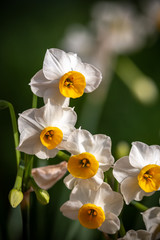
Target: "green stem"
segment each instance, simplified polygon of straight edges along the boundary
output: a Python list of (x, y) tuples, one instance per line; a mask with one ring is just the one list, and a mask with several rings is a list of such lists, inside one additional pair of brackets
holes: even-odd
[(25, 165), (25, 169), (23, 182), (24, 192), (28, 190), (29, 186), (29, 180), (31, 173), (32, 169), (33, 161), (34, 156), (26, 154), (24, 155)]
[(70, 157), (69, 155), (61, 151), (60, 150), (56, 156), (57, 157), (62, 160), (64, 161), (68, 161)]
[(119, 218), (120, 218), (120, 228), (119, 233), (122, 238), (126, 233), (123, 223), (121, 215)]
[(144, 205), (140, 203), (133, 200), (131, 203), (132, 205), (136, 207), (139, 211), (143, 212), (147, 210), (149, 208)]
[(14, 138), (15, 150), (16, 154), (17, 168), (17, 170), (20, 162), (21, 156), (20, 152), (16, 149), (18, 147), (19, 143), (19, 138), (17, 124), (15, 112), (13, 106), (10, 102), (4, 100), (0, 100), (0, 109), (4, 109), (8, 107), (10, 112), (11, 119), (13, 131)]
[(114, 181), (114, 191), (119, 192), (119, 183), (115, 178)]
[(22, 217), (23, 229), (22, 236), (23, 234), (22, 239), (25, 240), (29, 240), (30, 238), (30, 194), (31, 193), (28, 192), (24, 193), (24, 197), (22, 202), (21, 205), (21, 211)]
[(37, 100), (38, 100), (37, 96), (33, 94), (32, 103), (32, 108), (36, 108), (37, 106)]
[(19, 165), (16, 178), (14, 186), (14, 190), (15, 189), (22, 191), (22, 183), (24, 171), (24, 162), (22, 159)]

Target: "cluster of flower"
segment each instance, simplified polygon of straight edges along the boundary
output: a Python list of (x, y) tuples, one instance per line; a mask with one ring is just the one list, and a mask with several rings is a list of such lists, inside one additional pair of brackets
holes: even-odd
[[(88, 93), (93, 91), (98, 87), (101, 82), (102, 78), (101, 72), (93, 66), (82, 62), (80, 58), (74, 53), (67, 53), (58, 49), (49, 49), (46, 53), (42, 69), (32, 78), (30, 83), (31, 89), (36, 96), (43, 97), (45, 105), (39, 109), (33, 108), (25, 111), (19, 116), (18, 123), (20, 134), (20, 142), (17, 149), (22, 152), (34, 155), (41, 159), (46, 159), (55, 157), (59, 150), (63, 150), (68, 151), (71, 155), (67, 164), (67, 168), (70, 174), (64, 178), (64, 182), (67, 188), (71, 189), (70, 199), (60, 207), (60, 211), (67, 217), (71, 219), (78, 219), (83, 226), (90, 229), (98, 229), (107, 234), (115, 234), (120, 228), (120, 223), (119, 216), (123, 207), (123, 199), (127, 205), (133, 200), (140, 201), (145, 196), (149, 196), (159, 189), (160, 185), (160, 146), (149, 146), (140, 142), (133, 142), (129, 156), (123, 157), (114, 163), (114, 158), (111, 153), (111, 141), (110, 137), (103, 134), (99, 134), (93, 135), (86, 130), (75, 128), (77, 116), (73, 108), (68, 107), (70, 98), (77, 98), (83, 95), (84, 92)], [(157, 230), (160, 220), (158, 216), (159, 208), (152, 208), (143, 213), (143, 217), (146, 224), (147, 231), (141, 230), (136, 232), (132, 230), (128, 232), (126, 236), (119, 239), (130, 239), (129, 236), (137, 237), (141, 236), (147, 237), (142, 239), (151, 239), (151, 232), (155, 234)], [(111, 168), (113, 168), (113, 176), (120, 184), (120, 192), (113, 191), (110, 185), (104, 181), (104, 174)]]

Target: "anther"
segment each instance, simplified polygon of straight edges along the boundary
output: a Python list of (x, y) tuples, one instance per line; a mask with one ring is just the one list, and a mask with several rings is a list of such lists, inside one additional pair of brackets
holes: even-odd
[(88, 159), (85, 158), (80, 161), (81, 167), (90, 167), (90, 163)]
[(93, 209), (89, 209), (88, 211), (88, 215), (97, 216), (97, 212)]
[(64, 82), (64, 86), (69, 87), (72, 85), (73, 85), (73, 83), (70, 78), (67, 78)]

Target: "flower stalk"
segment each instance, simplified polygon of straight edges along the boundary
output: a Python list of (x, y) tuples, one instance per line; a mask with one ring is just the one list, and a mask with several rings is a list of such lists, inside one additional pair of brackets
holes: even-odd
[(131, 204), (137, 208), (140, 212), (143, 212), (147, 210), (149, 208), (147, 207), (141, 203), (137, 202), (134, 200), (130, 202), (132, 203)]

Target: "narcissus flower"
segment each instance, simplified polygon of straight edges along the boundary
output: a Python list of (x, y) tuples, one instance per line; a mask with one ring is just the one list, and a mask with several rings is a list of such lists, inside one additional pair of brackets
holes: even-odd
[(65, 106), (68, 106), (69, 102), (69, 98), (77, 98), (83, 95), (84, 92), (88, 93), (94, 91), (98, 87), (100, 83), (102, 78), (101, 73), (98, 69), (91, 65), (86, 63), (82, 63), (81, 59), (74, 53), (67, 53), (59, 49), (52, 48), (47, 50), (45, 56), (43, 64), (43, 69), (34, 75), (30, 83), (31, 89), (35, 95), (39, 96), (44, 98), (44, 102), (46, 103), (47, 99), (50, 98), (52, 102)]
[(113, 173), (114, 176), (121, 185), (121, 193), (123, 194), (126, 204), (129, 204), (133, 199), (138, 201), (142, 200), (143, 196), (147, 196), (151, 195), (160, 188), (160, 146), (156, 145), (149, 146), (141, 142), (133, 142), (129, 157), (122, 157), (115, 163)]
[(77, 120), (77, 116), (73, 109), (68, 107), (64, 108), (60, 106), (56, 105), (52, 105), (49, 100), (47, 104), (39, 109), (30, 109), (23, 112), (20, 116), (18, 120), (18, 125), (20, 133), (20, 143), (17, 149), (28, 154), (35, 154), (39, 158), (44, 159), (54, 157), (60, 149), (63, 149), (64, 142), (65, 142), (70, 134), (75, 128), (74, 126)]
[(149, 240), (153, 239), (151, 237), (152, 235), (148, 232), (144, 230), (139, 230), (137, 231), (133, 230), (129, 230), (124, 237), (120, 238), (117, 239), (120, 240)]
[(89, 184), (84, 184), (81, 182), (74, 187), (70, 195), (70, 200), (65, 203), (61, 206), (60, 210), (63, 214), (65, 216), (73, 220), (79, 220), (80, 224), (85, 227), (91, 229), (98, 229), (103, 232), (110, 234), (113, 234), (120, 229), (120, 222), (118, 216), (122, 210), (123, 204), (123, 199), (120, 193), (114, 192), (107, 183), (103, 183), (96, 192), (92, 189), (91, 189)]
[(143, 220), (145, 224), (147, 231), (149, 231), (152, 235), (152, 239), (156, 240), (160, 239), (160, 207), (151, 207), (153, 208), (149, 208), (149, 209), (142, 213)]
[(78, 181), (83, 180), (87, 180), (91, 179), (94, 186), (102, 184), (103, 180), (103, 172), (108, 170), (114, 163), (114, 159), (111, 153), (111, 141), (110, 137), (102, 134), (92, 135), (89, 131), (80, 129), (76, 129), (76, 130), (72, 132), (67, 141), (65, 145), (65, 149), (72, 154), (68, 162), (68, 170), (71, 174), (64, 179), (65, 184), (68, 188), (72, 188), (74, 184)]

